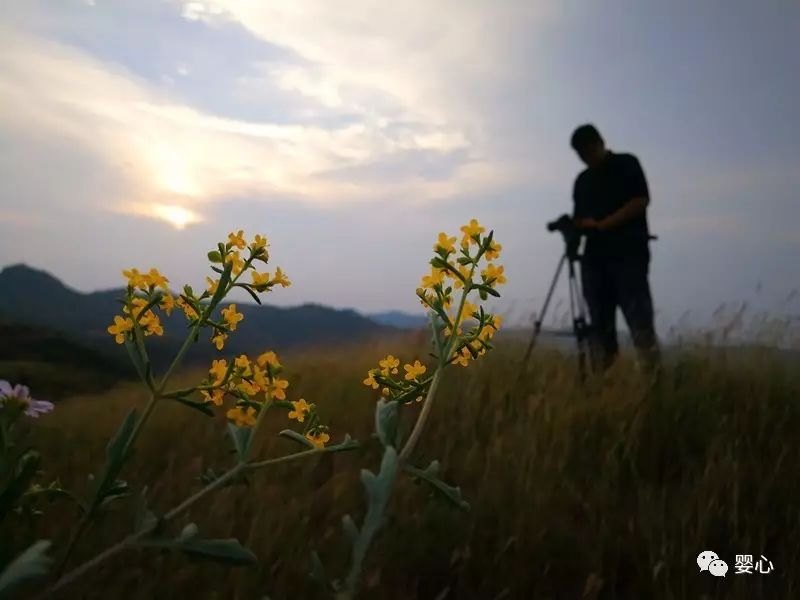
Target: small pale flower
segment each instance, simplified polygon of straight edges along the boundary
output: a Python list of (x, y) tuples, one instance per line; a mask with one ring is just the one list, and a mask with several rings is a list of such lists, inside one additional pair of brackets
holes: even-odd
[(30, 397), (29, 387), (19, 384), (12, 386), (7, 380), (0, 380), (0, 407), (5, 403), (10, 403), (24, 409), (25, 415), (36, 419), (40, 414), (44, 414), (53, 410), (54, 406), (51, 402), (36, 400)]
[(453, 362), (464, 367), (468, 366), (469, 360), (471, 359), (471, 355), (465, 346), (459, 353), (456, 354)]

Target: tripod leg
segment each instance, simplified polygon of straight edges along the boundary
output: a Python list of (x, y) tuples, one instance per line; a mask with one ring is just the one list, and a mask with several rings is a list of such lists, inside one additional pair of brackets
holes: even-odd
[(569, 268), (569, 283), (570, 305), (571, 314), (573, 322), (573, 333), (576, 340), (577, 352), (578, 372), (581, 383), (585, 381), (587, 370), (587, 354), (586, 347), (587, 343), (586, 334), (585, 301), (582, 295), (582, 291), (577, 278), (574, 264), (576, 261), (570, 259)]
[(561, 272), (566, 261), (567, 257), (566, 252), (560, 259), (558, 264), (540, 313), (537, 315), (537, 319), (534, 325), (534, 330), (522, 361), (520, 373), (522, 374), (527, 366), (531, 354), (539, 334), (548, 308), (550, 303)]

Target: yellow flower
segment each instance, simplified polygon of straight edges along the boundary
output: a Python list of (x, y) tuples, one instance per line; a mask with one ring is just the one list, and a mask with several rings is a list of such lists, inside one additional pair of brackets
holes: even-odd
[(260, 368), (256, 365), (253, 365), (253, 375), (252, 375), (254, 382), (258, 385), (260, 389), (266, 390), (269, 384), (265, 374), (264, 370)]
[[(470, 276), (471, 272), (470, 268), (464, 265), (458, 265), (458, 271), (468, 283), (470, 280)], [(465, 285), (460, 279), (453, 276), (454, 280), (454, 286), (456, 289), (460, 289)]]
[(244, 269), (245, 261), (240, 255), (238, 251), (232, 251), (226, 258), (226, 262), (232, 262), (233, 265), (232, 270), (232, 275), (238, 275)]
[(296, 419), (298, 422), (303, 423), (307, 414), (311, 411), (314, 405), (313, 404), (309, 405), (303, 398), (297, 401), (292, 401), (293, 410), (288, 413), (288, 419)]
[(224, 400), (225, 392), (223, 389), (215, 389), (210, 392), (206, 390), (201, 390), (201, 393), (207, 403), (212, 403), (218, 406), (222, 405)]
[(122, 309), (126, 313), (131, 314), (134, 319), (138, 319), (143, 309), (148, 303), (146, 299), (139, 297), (134, 297), (131, 301), (130, 306), (126, 306)]
[(117, 344), (124, 344), (126, 336), (125, 334), (133, 328), (133, 321), (129, 318), (124, 318), (118, 315), (114, 317), (114, 323), (107, 328), (108, 333), (115, 336), (115, 340)]
[(183, 311), (187, 319), (194, 319), (200, 316), (199, 315), (193, 306), (189, 303), (182, 297), (179, 297), (176, 301), (176, 305)]
[(423, 276), (421, 284), (421, 288), (427, 288), (431, 289), (440, 284), (443, 283), (444, 279), (445, 271), (441, 269), (433, 268), (432, 267), (430, 275)]
[(269, 244), (267, 239), (259, 234), (256, 234), (254, 241), (250, 244), (250, 248), (255, 251), (266, 248)]
[(254, 286), (259, 287), (268, 285), (270, 281), (270, 276), (268, 272), (260, 273), (254, 270), (251, 274), (252, 278), (252, 282)]
[(389, 373), (393, 374), (397, 374), (400, 361), (399, 359), (390, 354), (384, 359), (379, 361), (379, 365), (381, 368), (381, 373), (384, 375), (389, 375)]
[(242, 380), (237, 386), (240, 391), (251, 397), (257, 395), (262, 389), (256, 384), (247, 380)]
[(286, 395), (285, 391), (289, 386), (289, 381), (280, 379), (275, 379), (273, 383), (268, 387), (268, 393), (274, 398), (278, 400), (286, 400)]
[(388, 397), (390, 394), (390, 390), (388, 387), (385, 387), (381, 390), (381, 394)]
[(414, 364), (408, 364), (404, 365), (404, 370), (406, 371), (405, 380), (416, 380), (418, 376), (419, 376), (425, 373), (427, 369), (424, 364), (423, 366), (419, 360), (415, 360)]
[(244, 234), (243, 230), (239, 230), (237, 233), (232, 232), (228, 234), (228, 242), (231, 247), (236, 247), (240, 249), (243, 249), (247, 247), (247, 244), (244, 238)]
[(213, 279), (207, 276), (206, 281), (208, 285), (207, 289), (209, 294), (213, 296), (216, 292), (219, 284), (219, 280)]
[(232, 421), (238, 427), (252, 427), (256, 422), (256, 410), (252, 407), (248, 407), (246, 410), (242, 407), (237, 406), (228, 410), (226, 414), (227, 418)]
[(378, 389), (379, 385), (377, 381), (374, 378), (374, 374), (371, 370), (368, 374), (368, 376), (363, 382), (364, 385), (371, 387), (374, 389)]
[(163, 327), (157, 315), (155, 315), (152, 311), (148, 311), (144, 317), (140, 321), (144, 329), (144, 332), (147, 336), (155, 334), (155, 335), (162, 336), (164, 332)]
[(485, 269), (481, 273), (481, 274), (491, 287), (506, 283), (506, 278), (504, 274), (504, 266), (497, 266), (490, 262)]
[(240, 313), (238, 313), (236, 308), (236, 304), (230, 304), (229, 306), (221, 310), (221, 312), (223, 319), (229, 328), (233, 331), (235, 331), (239, 322), (243, 320), (244, 316)]
[(454, 364), (458, 364), (465, 367), (468, 366), (469, 360), (471, 359), (471, 355), (465, 346), (461, 351), (457, 353), (454, 360)]
[(493, 240), (484, 255), (486, 259), (490, 261), (499, 258), (500, 253), (502, 249), (502, 245)]
[(290, 280), (287, 277), (285, 273), (283, 273), (280, 267), (278, 267), (275, 276), (272, 281), (272, 285), (280, 285), (285, 288), (290, 286), (291, 284)]
[(448, 253), (454, 250), (454, 245), (457, 237), (448, 237), (446, 233), (440, 231), (437, 243), (433, 247), (434, 251), (443, 250)]
[(246, 355), (242, 354), (234, 360), (234, 364), (236, 368), (242, 371), (241, 375), (246, 377), (251, 375), (252, 373), (250, 369), (250, 361)]
[(306, 433), (305, 437), (317, 448), (323, 448), (330, 439), (329, 434), (323, 431), (313, 431)]
[(263, 353), (257, 357), (256, 361), (259, 366), (263, 368), (268, 364), (274, 367), (281, 367), (276, 353), (272, 351), (267, 352)]
[(224, 344), (228, 337), (228, 335), (223, 333), (217, 333), (211, 337), (211, 341), (218, 351), (222, 351)]
[(160, 305), (163, 311), (165, 311), (168, 316), (170, 316), (176, 305), (174, 297), (171, 294), (167, 293), (162, 297)]
[(460, 230), (464, 234), (462, 238), (461, 245), (466, 246), (476, 242), (473, 236), (477, 236), (485, 231), (484, 227), (480, 225), (476, 219), (471, 219), (470, 223), (461, 227)]
[(135, 267), (131, 269), (122, 271), (123, 276), (128, 279), (128, 286), (135, 288), (144, 288), (147, 286), (146, 277), (145, 275), (140, 273)]
[(224, 379), (228, 369), (227, 361), (224, 359), (216, 360), (216, 359), (212, 361), (212, 365), (209, 371), (210, 374), (214, 376), (214, 381), (215, 385), (221, 384)]
[(160, 287), (164, 289), (168, 289), (168, 279), (164, 276), (155, 268), (151, 268), (149, 272), (146, 276), (146, 280), (148, 284), (154, 287)]
[(478, 312), (478, 306), (468, 301), (465, 301), (462, 314), (462, 319), (469, 318), (475, 313)]

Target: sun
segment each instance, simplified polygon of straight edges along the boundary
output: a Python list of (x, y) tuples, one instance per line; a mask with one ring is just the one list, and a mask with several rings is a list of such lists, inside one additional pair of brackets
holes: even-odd
[(151, 208), (153, 217), (166, 221), (178, 230), (182, 230), (188, 225), (200, 222), (200, 217), (195, 213), (182, 207), (176, 205), (154, 204)]

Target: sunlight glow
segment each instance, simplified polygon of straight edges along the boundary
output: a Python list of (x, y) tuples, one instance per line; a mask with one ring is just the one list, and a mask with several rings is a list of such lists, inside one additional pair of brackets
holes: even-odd
[(195, 213), (182, 207), (174, 205), (154, 204), (149, 207), (151, 211), (150, 216), (164, 220), (177, 229), (182, 230), (188, 225), (200, 222), (201, 218)]

